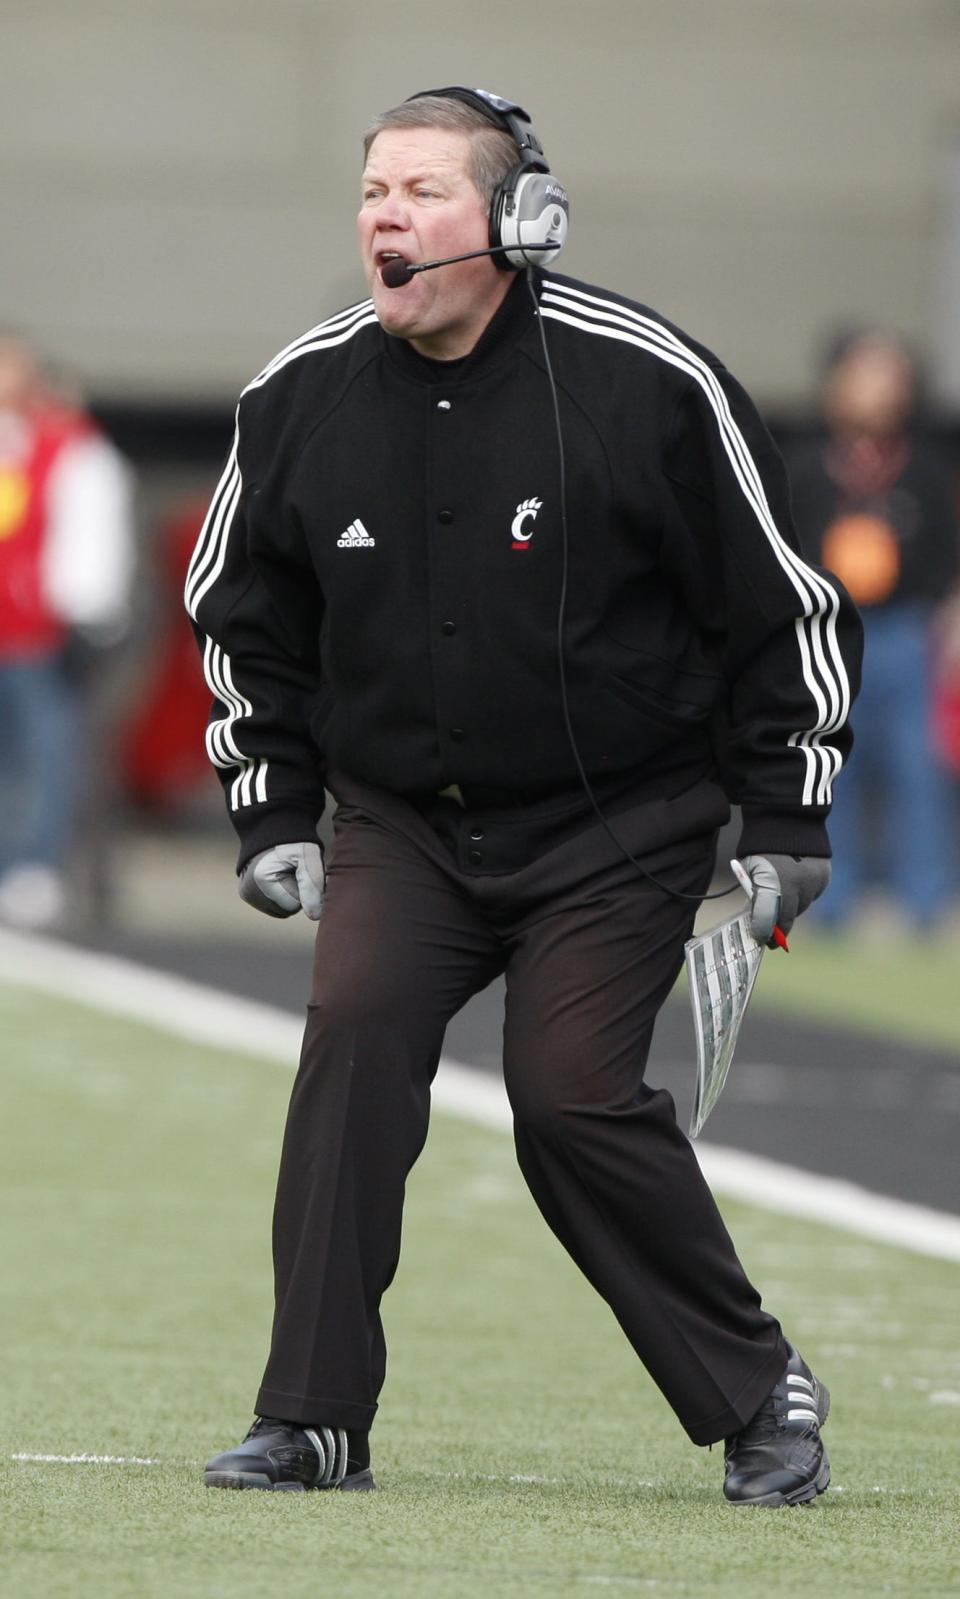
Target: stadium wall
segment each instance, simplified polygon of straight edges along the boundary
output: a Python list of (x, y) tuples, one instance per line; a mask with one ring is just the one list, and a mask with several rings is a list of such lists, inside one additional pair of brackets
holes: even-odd
[(846, 319), (883, 319), (915, 339), (936, 372), (939, 352), (960, 343), (941, 339), (946, 154), (960, 126), (960, 9), (953, 0), (561, 0), (532, 9), (499, 0), (409, 0), (403, 7), (372, 0), (361, 10), (322, 0), (2, 0), (5, 70), (0, 109), (0, 193), (6, 223), (0, 320), (31, 331), (102, 400), (219, 407), (290, 336), (363, 292), (352, 245), (360, 131), (369, 114), (421, 87), (466, 80), (518, 96), (530, 108), (554, 165), (572, 191), (575, 225), (564, 268), (647, 300), (719, 351), (765, 404), (782, 413), (809, 405), (822, 332)]

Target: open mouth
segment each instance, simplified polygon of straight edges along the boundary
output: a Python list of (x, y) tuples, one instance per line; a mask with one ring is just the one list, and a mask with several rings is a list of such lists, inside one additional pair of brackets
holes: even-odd
[(390, 261), (406, 261), (407, 258), (399, 252), (390, 250), (376, 251), (375, 259), (375, 263), (382, 280), (382, 270)]

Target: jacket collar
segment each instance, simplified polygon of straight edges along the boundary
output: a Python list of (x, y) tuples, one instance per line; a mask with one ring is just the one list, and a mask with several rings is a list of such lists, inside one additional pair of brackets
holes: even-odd
[[(420, 355), (407, 340), (380, 331), (388, 357), (406, 377), (423, 384), (450, 384), (483, 376), (498, 363), (534, 325), (533, 311), (524, 273), (518, 273), (508, 292), (469, 355), (453, 361), (433, 360)], [(534, 268), (534, 286), (539, 299), (541, 284), (540, 273)]]

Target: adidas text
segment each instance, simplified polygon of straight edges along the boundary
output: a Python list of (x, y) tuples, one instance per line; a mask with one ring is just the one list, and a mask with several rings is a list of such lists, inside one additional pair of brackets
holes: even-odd
[(342, 533), (337, 542), (337, 547), (344, 548), (375, 547), (375, 539), (369, 534), (361, 521), (357, 519)]

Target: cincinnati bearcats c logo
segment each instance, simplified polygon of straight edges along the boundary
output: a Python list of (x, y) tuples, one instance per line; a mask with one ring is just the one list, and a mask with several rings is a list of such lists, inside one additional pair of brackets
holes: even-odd
[(524, 524), (529, 520), (534, 522), (542, 505), (542, 501), (537, 498), (530, 498), (518, 505), (511, 527), (511, 533), (514, 549), (524, 550), (528, 548), (529, 542), (532, 538), (534, 530), (532, 525), (528, 531), (524, 531)]

